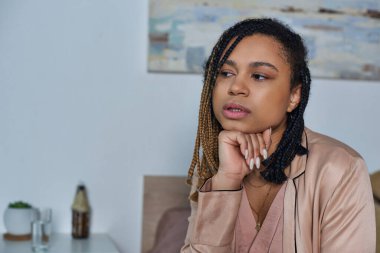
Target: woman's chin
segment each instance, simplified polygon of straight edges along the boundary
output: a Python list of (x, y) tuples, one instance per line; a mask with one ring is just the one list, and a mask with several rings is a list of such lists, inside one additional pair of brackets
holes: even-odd
[(235, 131), (244, 133), (248, 134), (252, 134), (259, 133), (263, 132), (265, 129), (264, 130), (258, 129), (251, 127), (246, 127), (234, 125), (227, 125), (224, 127), (223, 125), (223, 129), (229, 131)]

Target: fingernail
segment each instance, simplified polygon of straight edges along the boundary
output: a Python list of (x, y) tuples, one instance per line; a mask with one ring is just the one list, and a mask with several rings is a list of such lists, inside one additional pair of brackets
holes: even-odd
[(251, 158), (249, 165), (250, 170), (253, 170), (254, 164), (254, 160), (255, 159)]
[(245, 159), (249, 158), (248, 157), (248, 149), (246, 149), (245, 152)]
[(262, 151), (263, 153), (263, 158), (266, 159), (268, 158), (268, 153), (265, 147)]
[(256, 159), (256, 168), (259, 169), (260, 169), (260, 159), (258, 156)]

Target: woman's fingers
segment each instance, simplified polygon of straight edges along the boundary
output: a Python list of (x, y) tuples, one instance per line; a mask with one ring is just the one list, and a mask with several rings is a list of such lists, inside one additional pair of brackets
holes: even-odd
[(257, 140), (252, 141), (252, 139), (250, 135), (239, 132), (235, 132), (231, 131), (232, 132), (226, 132), (226, 134), (230, 136), (230, 140), (232, 145), (237, 146), (239, 146), (240, 152), (243, 157), (248, 168), (252, 170), (253, 168), (256, 164), (256, 160), (255, 160), (259, 153), (258, 148)]
[(245, 161), (248, 167), (251, 169), (251, 162), (253, 150), (253, 146), (251, 141), (249, 135), (243, 134), (244, 137), (246, 141), (247, 145), (247, 156), (245, 156)]
[(251, 155), (253, 151), (253, 146), (248, 135), (244, 134), (245, 133), (238, 132), (236, 136), (236, 141), (237, 143), (240, 147), (240, 151), (241, 153), (244, 158), (245, 164), (246, 165), (244, 170), (245, 170), (244, 174), (248, 174), (249, 172), (249, 170), (252, 166), (252, 161)]
[[(241, 157), (245, 160), (246, 169), (252, 170), (254, 168), (260, 169), (262, 161), (268, 158), (268, 150), (271, 144), (271, 129), (269, 128), (262, 133), (252, 134), (248, 134), (240, 132), (230, 131), (222, 131), (219, 136), (222, 143), (226, 143), (228, 145), (235, 146), (240, 152)], [(220, 155), (225, 154), (227, 155), (229, 152), (223, 148)]]
[[(259, 169), (261, 164), (260, 153), (260, 144), (259, 139), (257, 135), (258, 134), (251, 134), (249, 135), (252, 143), (253, 149), (253, 163), (256, 168)], [(252, 164), (252, 162), (250, 163)], [(252, 165), (250, 166), (252, 167)]]
[(262, 160), (264, 160), (268, 158), (268, 151), (271, 144), (271, 128), (267, 128), (263, 133), (252, 134), (246, 135), (250, 137), (248, 138), (247, 139), (249, 150), (249, 159), (248, 157), (249, 162), (248, 164), (251, 170), (255, 167), (259, 170), (261, 165)]
[(244, 158), (247, 159), (247, 158), (249, 154), (249, 146), (246, 138), (244, 134), (240, 133), (237, 133), (235, 137), (237, 144), (239, 145), (240, 151)]
[(267, 129), (262, 133), (262, 134), (266, 149), (268, 151), (271, 144), (271, 137), (272, 129), (271, 127)]
[(258, 142), (259, 140), (260, 149), (260, 153), (262, 157), (264, 160), (268, 158), (268, 151), (262, 134), (257, 134)]

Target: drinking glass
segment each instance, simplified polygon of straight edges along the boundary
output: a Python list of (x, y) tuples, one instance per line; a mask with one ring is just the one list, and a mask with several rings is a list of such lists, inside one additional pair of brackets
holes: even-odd
[(34, 211), (34, 215), (32, 223), (32, 250), (35, 252), (43, 252), (47, 251), (49, 245), (49, 241), (51, 234), (52, 212), (51, 208), (47, 208), (43, 209), (35, 209)]

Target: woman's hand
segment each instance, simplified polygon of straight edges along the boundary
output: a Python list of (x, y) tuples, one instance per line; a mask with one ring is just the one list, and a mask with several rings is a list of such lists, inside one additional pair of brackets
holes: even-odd
[(271, 128), (268, 128), (264, 132), (255, 134), (247, 134), (236, 131), (227, 131), (225, 130), (221, 131), (218, 137), (219, 153), (219, 167), (218, 172), (212, 179), (212, 190), (235, 190), (240, 188), (243, 179), (254, 167), (259, 168), (262, 160), (267, 158), (269, 148), (271, 144)]

